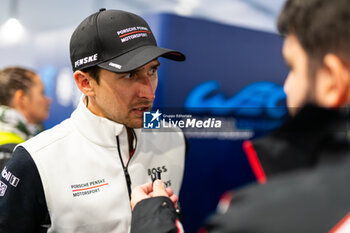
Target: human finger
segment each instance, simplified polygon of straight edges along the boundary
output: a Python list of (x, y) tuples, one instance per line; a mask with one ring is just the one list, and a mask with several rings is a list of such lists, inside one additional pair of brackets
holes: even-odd
[[(152, 189), (152, 183), (149, 185), (148, 183), (143, 185), (137, 186), (132, 190), (130, 203), (132, 210), (133, 210), (137, 203), (141, 202), (140, 201), (151, 197), (149, 194), (150, 189)], [(148, 186), (150, 186), (151, 185), (151, 187)]]
[(174, 205), (175, 209), (176, 208), (178, 207), (177, 202), (178, 202), (178, 198), (177, 195), (173, 194), (172, 196), (169, 196), (170, 199)]
[(172, 189), (173, 188), (166, 188), (166, 190), (169, 196), (172, 196), (174, 193)]
[(155, 180), (153, 184), (153, 195), (154, 197), (159, 196), (164, 196), (168, 197), (169, 196), (166, 190), (165, 186), (161, 180)]

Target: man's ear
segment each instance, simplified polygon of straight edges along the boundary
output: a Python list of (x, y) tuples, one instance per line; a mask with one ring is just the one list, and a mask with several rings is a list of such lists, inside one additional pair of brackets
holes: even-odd
[(90, 77), (88, 73), (85, 73), (79, 70), (75, 72), (74, 72), (73, 76), (76, 83), (81, 92), (86, 96), (95, 96), (94, 87), (94, 85), (97, 85), (96, 81), (92, 78)]
[(333, 54), (327, 54), (324, 58), (323, 63), (323, 67), (318, 71), (317, 75), (317, 79), (315, 84), (319, 102), (320, 102), (322, 106), (329, 108), (340, 107), (350, 103), (350, 67), (345, 63), (337, 56)]
[(18, 109), (22, 109), (22, 108), (26, 103), (28, 100), (25, 95), (23, 90), (17, 89), (19, 90), (16, 90), (13, 96), (13, 98), (11, 102), (11, 107), (12, 107), (18, 110)]

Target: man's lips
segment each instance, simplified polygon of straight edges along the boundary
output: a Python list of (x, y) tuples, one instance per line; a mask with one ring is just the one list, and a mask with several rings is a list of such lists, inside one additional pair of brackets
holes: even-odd
[(139, 117), (143, 117), (143, 112), (150, 111), (151, 111), (152, 107), (150, 106), (139, 106), (141, 107), (133, 108), (132, 111), (135, 115)]

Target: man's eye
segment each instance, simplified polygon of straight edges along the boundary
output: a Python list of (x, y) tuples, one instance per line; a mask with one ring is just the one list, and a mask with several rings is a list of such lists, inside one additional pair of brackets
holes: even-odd
[(132, 77), (132, 73), (129, 73), (127, 74), (122, 77), (130, 79)]
[(155, 74), (157, 72), (158, 68), (154, 68), (150, 70), (149, 73), (151, 75)]

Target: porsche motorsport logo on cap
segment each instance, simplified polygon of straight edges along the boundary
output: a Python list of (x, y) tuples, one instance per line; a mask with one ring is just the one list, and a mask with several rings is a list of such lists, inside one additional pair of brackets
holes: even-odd
[(118, 31), (117, 33), (122, 43), (138, 38), (143, 37), (147, 37), (149, 36), (147, 35), (151, 33), (149, 29), (146, 27), (140, 26), (136, 26), (138, 27), (131, 27), (124, 29)]

